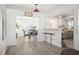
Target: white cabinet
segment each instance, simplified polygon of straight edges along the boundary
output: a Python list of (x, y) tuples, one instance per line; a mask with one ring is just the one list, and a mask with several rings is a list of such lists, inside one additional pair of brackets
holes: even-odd
[(47, 43), (50, 43), (51, 45), (51, 37), (48, 33), (47, 35)]

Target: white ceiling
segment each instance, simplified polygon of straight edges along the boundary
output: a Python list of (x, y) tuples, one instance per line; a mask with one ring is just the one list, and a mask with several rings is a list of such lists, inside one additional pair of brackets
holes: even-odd
[(69, 15), (73, 15), (75, 9), (76, 11), (76, 8), (79, 8), (79, 4), (66, 4), (63, 6), (53, 10), (52, 12), (48, 13), (48, 15), (46, 16), (50, 17), (54, 16), (52, 17), (62, 15), (66, 16)]
[[(41, 11), (39, 12), (43, 12), (44, 13), (48, 11), (53, 8), (54, 9), (59, 6), (61, 5), (55, 4), (50, 5), (52, 4), (38, 4), (37, 8)], [(26, 4), (22, 6), (28, 7), (32, 10), (34, 10), (36, 6), (34, 4), (26, 5)]]
[[(22, 10), (31, 11), (32, 11), (36, 8), (35, 4), (7, 4), (6, 6), (10, 8), (14, 8)], [(46, 13), (51, 11), (49, 10), (52, 10), (59, 7), (59, 6), (63, 6), (60, 4), (38, 4), (37, 8), (40, 10), (40, 13)]]
[[(78, 4), (38, 4), (38, 6), (37, 7), (40, 11), (39, 13), (46, 14), (48, 17), (57, 16), (57, 15), (63, 15), (64, 14), (65, 15), (65, 14), (67, 15), (69, 13), (70, 10), (73, 10), (74, 8), (78, 8), (79, 6)], [(6, 7), (8, 7), (8, 8), (15, 8), (16, 9), (22, 10), (25, 11), (26, 10), (26, 11), (31, 11), (32, 13), (36, 6), (34, 4), (6, 4)], [(71, 12), (72, 13), (72, 12)], [(67, 14), (66, 14), (67, 13)]]

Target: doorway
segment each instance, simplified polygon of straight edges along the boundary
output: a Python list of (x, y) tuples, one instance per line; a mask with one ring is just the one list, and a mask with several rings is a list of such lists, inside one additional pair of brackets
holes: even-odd
[(63, 21), (64, 25), (62, 29), (62, 46), (65, 47), (70, 48), (74, 48), (74, 11), (68, 11), (70, 12), (63, 13), (62, 17), (63, 15)]
[(16, 38), (18, 43), (19, 41), (23, 42), (21, 41), (25, 42), (26, 40), (26, 42), (31, 41), (37, 41), (38, 37), (38, 33), (39, 25), (39, 19), (38, 18), (30, 17), (21, 16), (17, 16), (16, 19)]

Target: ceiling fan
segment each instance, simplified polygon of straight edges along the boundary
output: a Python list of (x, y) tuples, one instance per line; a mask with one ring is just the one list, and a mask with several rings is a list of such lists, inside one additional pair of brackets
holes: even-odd
[(35, 12), (40, 12), (37, 8), (38, 4), (35, 4), (36, 8), (32, 11)]

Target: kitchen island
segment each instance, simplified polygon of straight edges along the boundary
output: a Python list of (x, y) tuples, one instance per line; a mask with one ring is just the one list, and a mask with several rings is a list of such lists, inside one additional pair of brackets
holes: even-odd
[(42, 39), (42, 41), (46, 41), (46, 42), (59, 47), (62, 47), (62, 37), (61, 33), (62, 33), (61, 29), (42, 29), (42, 30), (38, 32), (41, 34), (38, 34), (39, 38), (39, 40)]

